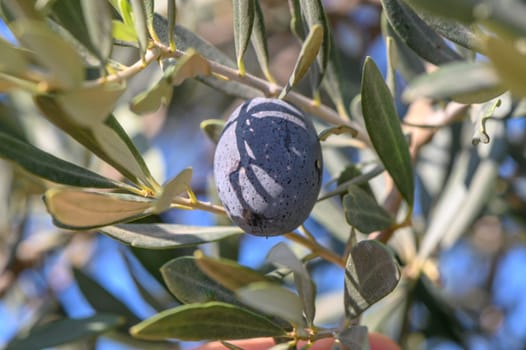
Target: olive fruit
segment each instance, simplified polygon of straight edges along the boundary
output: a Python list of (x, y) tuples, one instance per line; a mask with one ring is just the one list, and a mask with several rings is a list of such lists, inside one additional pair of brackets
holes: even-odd
[(317, 199), (321, 183), (322, 165), (322, 154), (318, 137), (311, 121), (305, 117), (301, 111), (287, 102), (277, 99), (257, 97), (246, 101), (235, 110), (227, 121), (218, 142), (214, 158), (214, 175), (219, 197), (232, 221), (248, 233), (260, 236), (273, 236), (286, 233), (296, 228), (306, 220)]

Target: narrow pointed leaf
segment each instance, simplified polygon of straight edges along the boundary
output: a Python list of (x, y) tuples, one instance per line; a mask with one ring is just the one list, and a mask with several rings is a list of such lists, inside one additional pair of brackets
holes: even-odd
[(343, 198), (343, 205), (347, 222), (361, 232), (366, 234), (387, 228), (393, 224), (393, 221), (388, 212), (381, 206), (380, 206), (372, 196), (356, 185), (352, 185), (348, 189), (348, 193)]
[(148, 90), (144, 91), (133, 98), (130, 105), (130, 109), (135, 113), (141, 115), (154, 112), (163, 106), (168, 106), (173, 96), (173, 87), (167, 79), (161, 78), (151, 87)]
[(23, 46), (36, 53), (35, 58), (48, 72), (49, 76), (47, 83), (52, 87), (66, 89), (74, 88), (82, 83), (84, 76), (84, 64), (81, 58), (74, 48), (57, 34), (48, 27), (44, 22), (29, 21), (16, 23), (15, 34)]
[(395, 109), (392, 97), (385, 83), (381, 74), (373, 60), (367, 56), (363, 69), (361, 99), (362, 108), (365, 124), (372, 143), (379, 157), (382, 161), (386, 169), (393, 179), (400, 193), (410, 206), (412, 206), (414, 195), (414, 183), (411, 159), (407, 143), (403, 135), (399, 119)]
[(2, 52), (2, 59), (0, 62), (0, 72), (8, 73), (8, 74), (17, 76), (23, 74), (26, 70), (28, 66), (29, 61), (25, 53), (21, 50), (15, 47), (11, 44), (6, 41), (2, 38), (0, 38), (0, 52)]
[(236, 290), (237, 297), (245, 304), (267, 314), (281, 318), (296, 326), (301, 327), (305, 325), (303, 314), (303, 304), (299, 296), (286, 288), (274, 283), (257, 282)]
[(200, 127), (210, 140), (216, 144), (219, 140), (220, 136), (225, 125), (225, 121), (220, 119), (207, 119), (209, 120), (205, 120), (200, 123)]
[(386, 58), (387, 64), (386, 83), (390, 91), (392, 96), (396, 96), (396, 81), (395, 70), (397, 65), (396, 58), (396, 54), (394, 40), (393, 38), (388, 36), (386, 39)]
[(370, 348), (369, 340), (368, 335), (368, 330), (366, 326), (355, 325), (343, 330), (337, 334), (337, 339), (345, 346), (350, 349), (357, 350), (369, 350)]
[(159, 213), (169, 209), (173, 199), (183, 193), (190, 188), (190, 184), (192, 177), (192, 168), (187, 168), (182, 171), (174, 178), (167, 183), (167, 184), (163, 186), (161, 194), (157, 200), (154, 207), (154, 212)]
[(290, 13), (291, 17), (290, 24), (290, 28), (292, 32), (299, 40), (303, 41), (306, 35), (303, 20), (303, 16), (301, 12), (300, 0), (288, 0)]
[(254, 0), (233, 0), (233, 14), (234, 38), (237, 62), (239, 71), (241, 75), (244, 75), (245, 71), (243, 60), (244, 55), (249, 43), (254, 21), (254, 15), (255, 8)]
[(174, 296), (180, 301), (185, 304), (198, 303), (203, 303), (211, 301), (219, 301), (231, 304), (238, 304), (236, 297), (232, 291), (226, 288), (208, 276), (197, 266), (195, 257), (190, 257), (187, 256), (174, 259), (163, 265), (160, 270), (167, 287)]
[(251, 42), (256, 54), (257, 59), (260, 67), (267, 80), (274, 83), (274, 79), (270, 73), (269, 62), (269, 57), (267, 43), (267, 37), (264, 23), (264, 19), (263, 14), (259, 0), (254, 0), (255, 9), (254, 10), (254, 21), (251, 38)]
[(210, 302), (202, 304), (189, 304), (164, 311), (134, 326), (130, 330), (132, 336), (142, 339), (155, 340), (175, 339), (186, 340), (228, 340), (261, 337), (283, 336), (286, 331), (266, 318), (244, 308), (220, 302)]
[(102, 228), (101, 232), (130, 246), (148, 249), (167, 249), (196, 246), (202, 244), (216, 241), (241, 234), (244, 232), (237, 227), (231, 226), (192, 226), (176, 224), (121, 224)]
[[(344, 95), (343, 83), (341, 66), (340, 62), (340, 58), (336, 49), (330, 49), (330, 58), (322, 81), (322, 85), (334, 104), (337, 110), (339, 115), (344, 118), (349, 118)], [(331, 48), (333, 45), (331, 42)]]
[(312, 325), (315, 315), (315, 307), (316, 287), (305, 266), (297, 257), (291, 249), (285, 243), (280, 243), (273, 247), (266, 258), (267, 261), (277, 266), (285, 267), (291, 270), (293, 274), (296, 287), (301, 299), (308, 325)]
[(88, 302), (97, 312), (108, 313), (120, 316), (124, 319), (124, 323), (128, 327), (137, 322), (139, 322), (139, 318), (122, 302), (118, 298), (108, 291), (96, 281), (81, 270), (74, 267), (73, 272), (74, 279), (77, 283), (80, 290)]
[(199, 76), (207, 76), (211, 74), (211, 67), (209, 61), (193, 49), (191, 48), (186, 51), (184, 56), (178, 59), (174, 66), (173, 71), (167, 70), (169, 74), (172, 84), (176, 85), (180, 85), (183, 81), (189, 78), (193, 78)]
[(70, 186), (100, 188), (114, 188), (119, 187), (119, 183), (110, 179), (104, 177), (84, 168), (58, 158), (31, 145), (18, 139), (12, 137), (0, 131), (0, 157), (13, 161), (29, 172), (43, 178), (53, 182)]
[(144, 216), (148, 214), (153, 204), (151, 199), (130, 195), (106, 192), (100, 192), (86, 191), (69, 188), (54, 188), (46, 191), (44, 199), (49, 212), (53, 217), (54, 223), (60, 227), (79, 230), (100, 227), (120, 222), (129, 221)]
[(329, 61), (331, 48), (330, 29), (327, 18), (325, 14), (323, 5), (321, 0), (300, 0), (301, 11), (307, 25), (309, 32), (313, 29), (314, 26), (320, 25), (322, 29), (322, 47), (318, 54), (317, 59), (319, 71), (319, 75), (314, 83), (316, 88), (321, 83)]
[(197, 258), (196, 262), (201, 270), (227, 288), (234, 291), (255, 282), (269, 282), (269, 280), (263, 275), (256, 271), (241, 265), (240, 265), (235, 261), (227, 259), (216, 259), (204, 256), (201, 253)]
[(81, 0), (82, 8), (87, 28), (92, 46), (96, 48), (98, 57), (101, 61), (101, 65), (104, 65), (111, 52), (113, 43), (112, 40), (112, 13), (109, 3), (105, 0)]
[[(501, 94), (505, 91), (497, 74), (491, 65), (486, 62), (460, 62), (443, 65), (436, 70), (428, 74), (421, 75), (410, 82), (403, 93), (402, 97), (406, 102), (411, 102), (424, 97), (439, 100), (450, 98), (461, 103), (483, 103)], [(456, 84), (451, 84), (453, 78)], [(464, 79), (457, 79), (460, 75)]]
[(148, 42), (148, 32), (147, 15), (144, 0), (130, 0), (132, 11), (133, 9), (134, 23), (135, 28), (137, 35), (142, 58), (147, 50)]
[(108, 332), (123, 324), (123, 318), (119, 316), (110, 314), (96, 314), (90, 317), (73, 319), (62, 319), (50, 322), (34, 328), (30, 330), (28, 334), (21, 338), (16, 338), (8, 344), (5, 350), (36, 350), (44, 348), (49, 348), (77, 341), (90, 339), (106, 332)]
[(299, 55), (292, 73), (285, 88), (281, 91), (280, 98), (283, 98), (290, 90), (293, 87), (303, 78), (315, 60), (321, 46), (323, 39), (323, 29), (321, 25), (314, 25), (311, 29), (303, 44)]
[[(171, 50), (175, 51), (176, 49), (176, 44), (174, 38), (174, 32), (176, 21), (177, 13), (177, 9), (176, 0), (168, 0), (167, 3), (167, 8), (168, 30), (168, 39)], [(152, 20), (152, 26), (153, 24), (153, 18)]]
[(518, 49), (517, 44), (509, 40), (489, 36), (486, 40), (486, 52), (503, 84), (506, 88), (510, 89), (513, 94), (519, 97), (526, 97), (526, 88), (524, 84), (526, 77), (526, 69), (524, 62), (526, 58), (526, 54)]
[(105, 84), (79, 88), (57, 95), (57, 100), (61, 105), (64, 111), (77, 123), (82, 126), (91, 127), (96, 124), (102, 123), (113, 112), (117, 99), (121, 96), (125, 89), (126, 85), (122, 83), (110, 83)]
[(400, 273), (396, 262), (392, 256), (384, 245), (374, 240), (364, 240), (355, 245), (351, 250), (346, 266), (345, 273), (345, 291), (344, 298), (346, 315), (350, 318), (354, 318), (359, 315), (370, 306), (390, 293), (396, 286), (400, 278)]
[(462, 59), (460, 55), (447, 46), (441, 37), (435, 32), (408, 6), (400, 0), (382, 0), (382, 4), (390, 24), (398, 34), (402, 40), (420, 56), (426, 60), (436, 65)]
[(131, 43), (137, 43), (138, 39), (134, 27), (118, 20), (112, 20), (112, 35), (115, 40)]

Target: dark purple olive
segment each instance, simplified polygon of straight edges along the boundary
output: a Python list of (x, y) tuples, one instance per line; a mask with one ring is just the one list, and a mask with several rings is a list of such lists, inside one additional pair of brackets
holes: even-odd
[(321, 183), (322, 165), (322, 157), (320, 143), (311, 121), (297, 108), (279, 99), (255, 98), (245, 102), (235, 110), (228, 120), (218, 142), (214, 158), (214, 175), (219, 197), (231, 219), (246, 232), (260, 236), (273, 236), (283, 234), (295, 229), (304, 222), (310, 213), (317, 199)]

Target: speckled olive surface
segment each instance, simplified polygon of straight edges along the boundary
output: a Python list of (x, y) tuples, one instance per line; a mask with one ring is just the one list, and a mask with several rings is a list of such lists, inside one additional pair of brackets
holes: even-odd
[(231, 219), (246, 232), (261, 236), (272, 236), (286, 233), (296, 228), (306, 220), (316, 201), (321, 184), (322, 164), (322, 155), (319, 140), (311, 121), (305, 118), (302, 112), (295, 107), (281, 100), (264, 98), (255, 98), (245, 102), (234, 111), (228, 120), (217, 145), (214, 158), (214, 175), (219, 197)]

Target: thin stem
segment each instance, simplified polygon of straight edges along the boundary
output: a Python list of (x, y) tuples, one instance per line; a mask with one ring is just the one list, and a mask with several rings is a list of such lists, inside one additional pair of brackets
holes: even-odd
[(226, 215), (225, 209), (221, 206), (215, 205), (208, 202), (204, 202), (200, 201), (194, 202), (193, 199), (181, 197), (178, 197), (174, 199), (173, 203), (175, 206), (179, 205), (191, 209), (198, 209), (207, 211), (215, 214), (222, 215)]
[(290, 240), (302, 245), (310, 249), (314, 253), (318, 254), (322, 258), (340, 267), (345, 268), (345, 263), (340, 257), (330, 250), (317, 243), (317, 241), (313, 241), (303, 236), (293, 232), (285, 234), (285, 237)]

